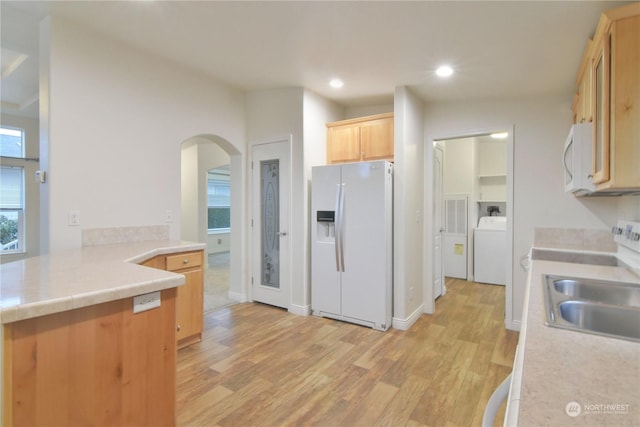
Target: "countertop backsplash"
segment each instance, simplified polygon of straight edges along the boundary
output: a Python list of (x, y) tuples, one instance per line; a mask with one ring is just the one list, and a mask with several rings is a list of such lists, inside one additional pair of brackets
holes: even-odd
[(582, 229), (566, 228), (536, 227), (534, 237), (534, 247), (567, 250), (606, 252), (617, 252), (617, 247), (610, 230), (602, 229)]
[(82, 246), (89, 246), (110, 244), (133, 243), (148, 241), (169, 240), (169, 234), (170, 230), (169, 225), (155, 225), (151, 226), (134, 226), (120, 227), (98, 228), (82, 229)]

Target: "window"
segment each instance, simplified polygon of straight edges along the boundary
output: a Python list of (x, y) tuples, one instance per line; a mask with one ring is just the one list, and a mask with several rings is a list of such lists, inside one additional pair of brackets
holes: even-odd
[(230, 184), (229, 171), (224, 169), (214, 169), (208, 172), (207, 181), (208, 211), (208, 228), (210, 233), (230, 232)]
[[(25, 196), (24, 185), (24, 166), (13, 164), (0, 166), (0, 253), (24, 252), (24, 226), (25, 222), (24, 201)], [(24, 130), (0, 127), (0, 155), (11, 163), (19, 163), (12, 159), (25, 159)]]
[(24, 142), (24, 131), (20, 129), (16, 129), (3, 127), (0, 127), (0, 156), (4, 157), (23, 158), (25, 157)]

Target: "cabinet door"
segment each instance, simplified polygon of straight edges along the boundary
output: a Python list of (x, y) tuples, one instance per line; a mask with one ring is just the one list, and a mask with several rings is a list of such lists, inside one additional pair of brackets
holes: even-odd
[(381, 160), (388, 159), (392, 160), (394, 156), (394, 121), (392, 117), (363, 122), (360, 126), (360, 142), (361, 156), (362, 160)]
[(341, 125), (328, 128), (327, 160), (327, 164), (359, 161), (360, 157), (359, 130), (357, 125), (348, 124), (350, 125)]
[(203, 270), (200, 268), (181, 272), (185, 277), (185, 284), (177, 288), (176, 310), (177, 338), (179, 348), (200, 340), (203, 324)]
[(593, 168), (593, 182), (597, 184), (608, 181), (609, 177), (609, 116), (610, 112), (609, 108), (610, 66), (610, 37), (607, 31), (600, 42), (600, 46), (594, 58), (592, 71), (593, 83), (593, 88), (592, 93), (594, 105), (593, 117), (594, 127)]
[(610, 129), (609, 158), (609, 181), (606, 188), (640, 188), (640, 15), (614, 21), (610, 29), (611, 45), (610, 110), (611, 114), (609, 122)]

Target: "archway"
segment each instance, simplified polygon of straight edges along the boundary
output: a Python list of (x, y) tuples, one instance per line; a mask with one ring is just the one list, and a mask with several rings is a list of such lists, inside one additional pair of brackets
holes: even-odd
[(244, 209), (242, 193), (245, 186), (242, 155), (230, 142), (216, 135), (197, 135), (183, 141), (181, 145), (181, 240), (206, 243), (205, 298), (205, 312), (214, 310), (233, 303), (246, 301), (247, 293), (242, 281), (243, 264), (243, 227)]

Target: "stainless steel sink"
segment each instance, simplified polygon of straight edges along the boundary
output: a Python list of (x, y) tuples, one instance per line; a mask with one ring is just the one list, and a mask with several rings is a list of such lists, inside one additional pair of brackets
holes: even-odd
[(627, 307), (593, 303), (594, 302), (576, 301), (562, 301), (558, 306), (561, 317), (577, 329), (610, 336), (623, 337), (640, 341), (640, 310)]
[(640, 284), (634, 284), (578, 278), (546, 275), (544, 280), (546, 323), (549, 326), (636, 341), (640, 341)]
[(558, 279), (552, 279), (554, 289), (562, 294), (579, 299), (605, 303), (610, 304), (640, 308), (640, 286), (636, 285), (613, 282), (595, 281), (584, 279), (577, 279), (562, 278)]

